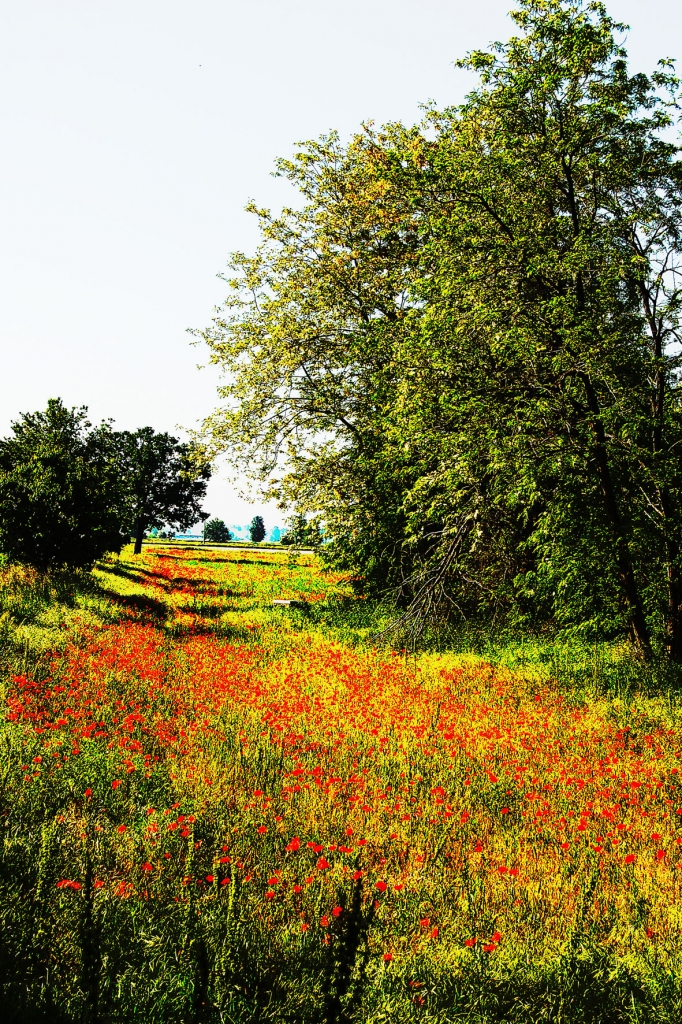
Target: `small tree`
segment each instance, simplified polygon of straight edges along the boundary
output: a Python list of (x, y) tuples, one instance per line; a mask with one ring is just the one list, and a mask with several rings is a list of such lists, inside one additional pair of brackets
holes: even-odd
[(249, 530), (251, 541), (255, 543), (259, 543), (266, 537), (266, 530), (263, 518), (260, 516), (256, 516), (252, 519)]
[(12, 426), (13, 436), (0, 440), (0, 549), (12, 559), (32, 565), (42, 571), (54, 566), (86, 567), (107, 552), (120, 550), (123, 540), (120, 512), (120, 487), (113, 455), (113, 433), (106, 422), (93, 428), (86, 418), (86, 407), (67, 409), (59, 399), (50, 399), (45, 411), (22, 415)]
[(205, 495), (207, 482), (211, 474), (209, 464), (195, 458), (191, 447), (166, 433), (157, 433), (149, 426), (133, 432), (122, 432), (116, 435), (122, 483), (125, 493), (125, 516), (135, 537), (134, 554), (140, 554), (145, 530), (153, 526), (160, 527), (164, 525), (183, 531), (198, 521), (208, 518), (199, 505)]
[(232, 534), (224, 522), (220, 519), (215, 518), (206, 522), (204, 528), (204, 536), (205, 540), (215, 543), (226, 543), (232, 540)]

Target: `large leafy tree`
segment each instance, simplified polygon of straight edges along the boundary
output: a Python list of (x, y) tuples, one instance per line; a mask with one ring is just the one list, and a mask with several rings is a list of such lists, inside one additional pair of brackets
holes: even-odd
[(648, 656), (654, 632), (664, 636), (672, 658), (682, 658), (682, 480), (677, 453), (682, 442), (679, 394), (679, 260), (682, 235), (679, 149), (667, 139), (677, 81), (664, 62), (652, 76), (629, 74), (620, 32), (602, 4), (575, 0), (522, 0), (513, 14), (520, 35), (463, 61), (481, 82), (460, 107), (429, 113), (425, 132), (394, 125), (377, 132), (367, 128), (343, 148), (335, 136), (308, 145), (281, 169), (305, 196), (304, 208), (275, 217), (259, 210), (264, 242), (255, 257), (235, 256), (232, 296), (204, 338), (228, 373), (227, 405), (206, 423), (215, 448), (228, 448), (281, 498), (324, 516), (336, 559), (397, 592), (404, 606), (403, 625), (414, 629), (453, 610), (501, 610), (604, 630), (628, 630)]
[(356, 566), (358, 547), (364, 548), (363, 573), (380, 587), (399, 579), (404, 524), (401, 506), (404, 484), (386, 428), (396, 402), (399, 372), (395, 359), (395, 343), (411, 307), (410, 288), (418, 268), (419, 234), (410, 217), (409, 176), (403, 169), (402, 158), (367, 128), (344, 148), (335, 134), (304, 145), (292, 160), (278, 162), (279, 173), (289, 179), (306, 200), (301, 210), (285, 210), (279, 217), (251, 206), (260, 221), (263, 241), (255, 256), (233, 255), (229, 298), (211, 327), (203, 333), (213, 360), (224, 368), (229, 382), (220, 391), (227, 402), (206, 422), (208, 440), (214, 451), (225, 451), (270, 494), (305, 511), (323, 511), (328, 530), (335, 537), (337, 557), (349, 566)]
[(209, 518), (200, 506), (211, 474), (210, 465), (199, 458), (191, 446), (166, 433), (157, 433), (149, 426), (133, 432), (119, 432), (116, 436), (117, 457), (123, 493), (123, 517), (135, 537), (134, 554), (140, 554), (145, 531), (149, 528), (167, 526), (184, 531), (195, 523)]
[(461, 108), (432, 116), (438, 139), (427, 184), (418, 200), (430, 230), (419, 289), (424, 313), (408, 344), (417, 386), (410, 389), (411, 431), (420, 454), (429, 456), (430, 475), (420, 480), (420, 506), (427, 494), (436, 504), (442, 534), (437, 565), (468, 569), (480, 587), (494, 565), (513, 571), (512, 590), (573, 619), (600, 613), (627, 626), (646, 655), (665, 592), (667, 644), (676, 660), (682, 655), (680, 572), (680, 476), (675, 452), (681, 436), (678, 372), (681, 174), (677, 148), (661, 136), (671, 122), (665, 94), (678, 84), (663, 67), (651, 77), (628, 74), (624, 51), (614, 39), (619, 29), (599, 3), (527, 0), (513, 16), (524, 33), (492, 53), (473, 53), (463, 64), (481, 73), (481, 85)]
[(108, 551), (119, 551), (124, 539), (121, 530), (119, 481), (113, 456), (113, 434), (107, 423), (94, 427), (88, 422), (85, 408), (67, 409), (59, 399), (51, 399), (44, 411), (22, 415), (12, 426), (12, 435), (0, 441), (0, 549), (12, 559), (34, 566), (42, 571), (55, 567), (87, 567)]
[(205, 540), (216, 543), (226, 543), (232, 540), (232, 533), (222, 519), (215, 518), (209, 520), (205, 523), (203, 532)]

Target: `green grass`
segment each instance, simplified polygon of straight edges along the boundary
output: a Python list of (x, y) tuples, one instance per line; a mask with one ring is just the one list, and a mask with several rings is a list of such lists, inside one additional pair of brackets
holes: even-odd
[[(489, 634), (469, 627), (448, 634), (449, 652), (439, 652), (432, 636), (422, 652), (376, 649), (376, 637), (390, 620), (387, 608), (356, 598), (347, 580), (321, 572), (316, 557), (288, 552), (182, 549), (156, 545), (135, 559), (128, 550), (101, 563), (92, 574), (59, 572), (46, 577), (16, 567), (0, 569), (0, 652), (3, 694), (12, 716), (0, 725), (0, 991), (5, 1019), (14, 1022), (238, 1022), (492, 1024), (640, 1024), (682, 1020), (682, 875), (674, 863), (682, 797), (678, 771), (682, 710), (672, 680), (641, 665), (627, 645)], [(594, 806), (585, 835), (573, 829), (568, 853), (557, 845), (556, 816), (585, 813)], [(323, 779), (360, 780), (369, 811), (347, 800), (336, 782), (315, 783), (320, 768)], [(407, 821), (381, 804), (388, 786), (404, 805), (424, 809)], [(522, 755), (538, 780), (517, 782), (512, 761)], [(608, 829), (626, 844), (602, 854), (597, 832)], [(331, 867), (320, 870), (306, 840), (320, 840)], [(540, 808), (543, 792), (553, 809), (551, 820), (520, 812)], [(305, 607), (274, 608), (277, 597), (305, 599)], [(497, 863), (519, 866), (518, 881), (497, 873)], [(562, 765), (585, 788), (565, 790)], [(398, 732), (404, 722), (416, 722), (423, 738)], [(445, 722), (463, 740), (454, 755)], [(498, 929), (503, 938), (491, 953), (483, 945)], [(497, 728), (517, 752), (509, 755), (495, 738)], [(299, 764), (309, 785), (293, 794)], [(301, 836), (301, 850), (285, 851), (292, 836)], [(636, 852), (635, 867), (624, 863), (625, 850)], [(439, 786), (451, 811), (443, 819)], [(483, 858), (473, 848), (479, 837), (486, 843)], [(529, 784), (539, 801), (524, 804)], [(604, 796), (622, 777), (623, 791)]]

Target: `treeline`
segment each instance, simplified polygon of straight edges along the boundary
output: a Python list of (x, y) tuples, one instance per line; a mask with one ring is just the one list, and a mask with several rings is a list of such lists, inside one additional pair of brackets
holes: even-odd
[(51, 399), (45, 411), (22, 415), (12, 426), (12, 435), (0, 441), (0, 551), (9, 558), (44, 571), (57, 567), (89, 567), (106, 552), (117, 551), (134, 536), (136, 553), (140, 553), (145, 530), (166, 526), (182, 530), (207, 517), (200, 507), (211, 473), (209, 464), (190, 446), (167, 434), (145, 427), (133, 432), (113, 430), (108, 421), (94, 426), (87, 420), (87, 409), (67, 409), (59, 399)]
[(303, 145), (291, 160), (279, 160), (278, 171), (298, 189), (304, 202), (278, 216), (254, 206), (263, 241), (254, 255), (233, 254), (229, 298), (203, 337), (227, 378), (220, 394), (229, 401), (205, 422), (213, 451), (228, 451), (270, 494), (324, 520), (334, 563), (359, 573), (368, 589), (395, 599), (401, 628), (411, 634), (457, 615), (578, 629), (588, 636), (632, 635), (645, 657), (663, 648), (675, 662), (682, 660), (682, 426), (679, 377), (682, 164), (670, 131), (678, 115), (679, 80), (666, 60), (650, 75), (630, 72), (621, 42), (625, 27), (612, 21), (602, 4), (568, 0), (521, 0), (514, 14), (518, 36), (460, 61), (479, 81), (461, 106), (428, 110), (421, 127), (367, 125), (345, 145), (335, 133)]

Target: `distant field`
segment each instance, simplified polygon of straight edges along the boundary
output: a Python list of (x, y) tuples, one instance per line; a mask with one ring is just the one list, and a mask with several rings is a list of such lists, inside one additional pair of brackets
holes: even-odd
[[(205, 542), (200, 539), (189, 539), (179, 538), (171, 541), (157, 538), (146, 538), (143, 543), (144, 547), (154, 546), (173, 547), (225, 548), (234, 547), (245, 547), (264, 550), (288, 551), (287, 546), (277, 542), (263, 542), (257, 543), (249, 541), (234, 539), (228, 542)], [(310, 550), (298, 548), (295, 550)]]
[[(142, 556), (114, 558), (87, 576), (45, 581), (25, 570), (3, 569), (0, 587), (4, 675), (0, 975), (5, 1019), (15, 1021), (229, 1021), (374, 1022), (679, 1021), (682, 1017), (682, 760), (679, 701), (630, 689), (619, 695), (573, 695), (539, 664), (516, 669), (469, 654), (408, 654), (373, 648), (371, 619), (345, 577), (323, 573), (315, 556), (264, 550), (193, 550), (146, 543)], [(305, 600), (303, 611), (272, 607), (273, 599)]]

